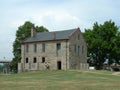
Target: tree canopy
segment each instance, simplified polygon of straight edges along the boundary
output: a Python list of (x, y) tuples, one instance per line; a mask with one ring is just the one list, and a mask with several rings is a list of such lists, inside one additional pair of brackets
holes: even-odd
[(85, 31), (84, 36), (88, 46), (88, 63), (91, 65), (95, 66), (97, 70), (98, 69), (102, 69), (103, 64), (104, 64), (106, 61), (108, 65), (110, 65), (114, 63), (120, 64), (120, 33), (118, 29), (119, 29), (118, 26), (116, 26), (114, 22), (110, 20), (111, 21), (107, 21), (102, 24), (94, 23), (93, 28), (94, 29), (85, 29)]
[(21, 59), (21, 50), (20, 52), (21, 46), (21, 42), (28, 37), (30, 37), (31, 33), (31, 28), (35, 27), (33, 28), (35, 28), (37, 32), (42, 32), (47, 31), (49, 30), (42, 26), (36, 26), (32, 23), (30, 21), (26, 21), (24, 24), (24, 25), (18, 27), (18, 30), (16, 32), (16, 36), (15, 40), (13, 44), (13, 53), (14, 57), (12, 61), (11, 68), (17, 70), (17, 65), (18, 63)]

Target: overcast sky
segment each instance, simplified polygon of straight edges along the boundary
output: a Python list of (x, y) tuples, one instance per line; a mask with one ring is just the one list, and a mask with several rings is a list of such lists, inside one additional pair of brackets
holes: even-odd
[(0, 0), (0, 60), (3, 60), (4, 58), (8, 60), (12, 60), (13, 57), (12, 52), (12, 46), (13, 42), (15, 39), (15, 35), (16, 31), (19, 26), (24, 24), (25, 21), (30, 21), (36, 25), (40, 26), (42, 25), (44, 26), (51, 31), (63, 30), (70, 29), (78, 27), (80, 27), (81, 31), (84, 31), (85, 28), (92, 28), (93, 23), (97, 21), (97, 22), (101, 24), (105, 21), (110, 19), (114, 21), (119, 27), (120, 25), (120, 0)]

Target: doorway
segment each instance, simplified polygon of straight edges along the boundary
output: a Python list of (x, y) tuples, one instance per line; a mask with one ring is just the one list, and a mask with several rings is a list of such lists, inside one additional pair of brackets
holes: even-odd
[(57, 64), (57, 69), (60, 70), (61, 70), (61, 61), (58, 61)]

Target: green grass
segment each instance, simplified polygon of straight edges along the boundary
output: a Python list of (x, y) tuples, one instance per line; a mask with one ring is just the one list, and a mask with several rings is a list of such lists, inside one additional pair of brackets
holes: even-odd
[(36, 71), (34, 72), (28, 72), (16, 74), (10, 74), (8, 75), (0, 74), (0, 90), (120, 90), (120, 74), (114, 74), (113, 76), (113, 72), (101, 71)]

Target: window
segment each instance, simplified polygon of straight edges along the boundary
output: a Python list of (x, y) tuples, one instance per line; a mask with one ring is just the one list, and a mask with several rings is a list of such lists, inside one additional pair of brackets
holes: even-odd
[(45, 57), (42, 57), (42, 63), (45, 63)]
[(26, 45), (26, 51), (28, 54), (29, 50), (29, 45)]
[(84, 52), (84, 46), (82, 46), (82, 55)]
[(37, 52), (37, 44), (34, 44), (34, 52)]
[(58, 57), (61, 53), (61, 45), (62, 44), (58, 43), (56, 45), (56, 53)]
[(78, 56), (80, 56), (80, 46), (78, 46)]
[(61, 44), (59, 42), (57, 45), (57, 50), (60, 50), (61, 48)]
[(33, 63), (36, 63), (37, 61), (36, 57), (33, 58)]
[(28, 58), (26, 58), (26, 63), (28, 63)]
[(42, 46), (42, 52), (45, 52), (45, 43), (43, 43)]
[(78, 34), (78, 40), (80, 40), (80, 34)]
[(77, 49), (76, 45), (74, 45), (74, 51), (76, 54)]

